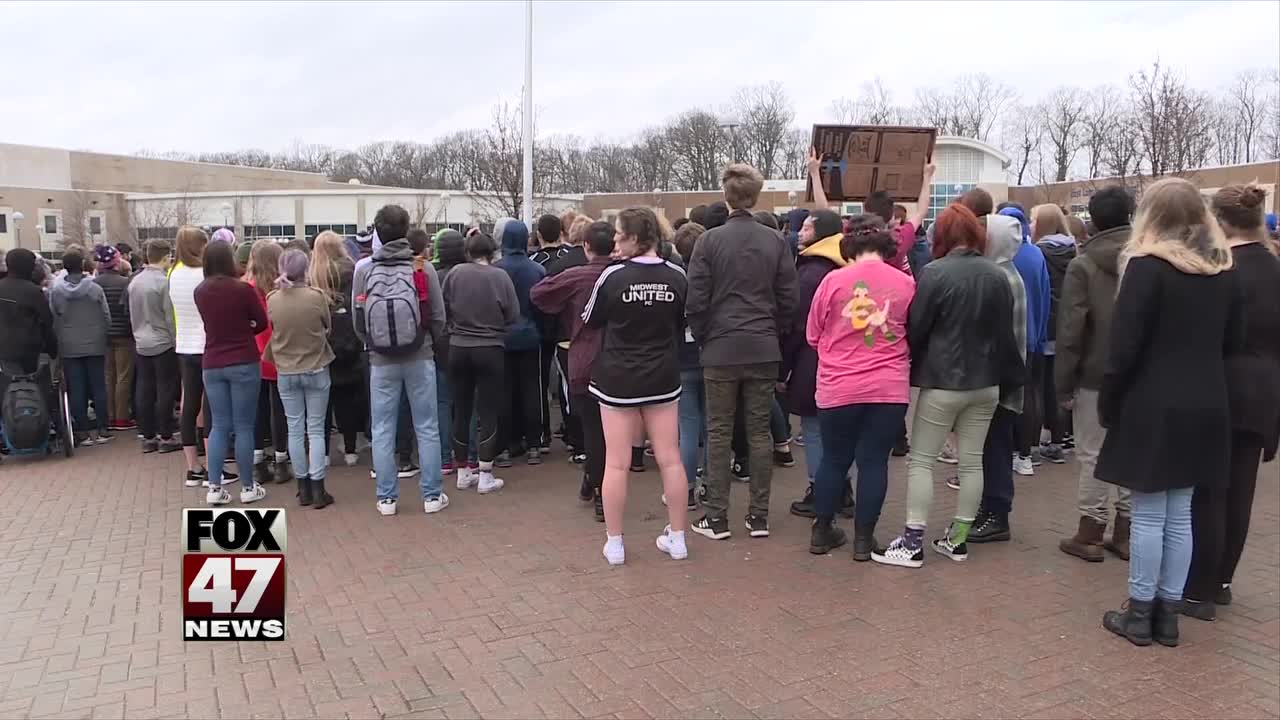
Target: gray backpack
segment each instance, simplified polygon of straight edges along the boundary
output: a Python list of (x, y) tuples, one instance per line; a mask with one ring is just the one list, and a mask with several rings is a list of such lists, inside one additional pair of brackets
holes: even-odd
[(403, 355), (410, 354), (421, 348), (425, 338), (418, 292), (414, 282), (414, 271), (412, 261), (381, 261), (375, 260), (367, 277), (364, 297), (366, 336), (370, 350), (384, 355)]

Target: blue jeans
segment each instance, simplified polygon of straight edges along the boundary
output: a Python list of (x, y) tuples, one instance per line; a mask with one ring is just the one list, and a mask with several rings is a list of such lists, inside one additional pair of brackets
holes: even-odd
[[(105, 356), (89, 356), (63, 359), (63, 371), (67, 381), (69, 400), (73, 417), (73, 429), (78, 433), (83, 433), (93, 429), (105, 433), (108, 429), (108, 421), (111, 410), (108, 406), (105, 371)], [(90, 428), (87, 412), (89, 400), (93, 401), (96, 417), (95, 428)]]
[(1189, 571), (1193, 548), (1191, 506), (1194, 488), (1185, 488), (1151, 493), (1133, 491), (1132, 500), (1129, 575), (1129, 593), (1132, 600), (1151, 601), (1157, 597), (1171, 601), (1181, 600)]
[(700, 462), (705, 460), (706, 436), (707, 431), (705, 386), (701, 369), (683, 369), (681, 373), (681, 394), (678, 401), (679, 431), (679, 439), (681, 458), (687, 476), (688, 488), (696, 487), (697, 470)]
[[(326, 434), (325, 423), (331, 386), (329, 369), (325, 368), (307, 373), (288, 374), (280, 373), (278, 379), (278, 391), (287, 423), (287, 444), (289, 456), (295, 473), (300, 478), (306, 476), (314, 480), (323, 480), (326, 475)], [(308, 458), (307, 441), (310, 445), (310, 453)]]
[[(887, 489), (889, 455), (897, 439), (907, 408), (906, 404), (866, 403), (818, 410), (824, 450), (814, 484), (815, 512), (820, 517), (832, 517), (839, 505), (851, 466), (856, 462), (857, 470), (855, 524), (861, 527), (874, 527), (879, 518)], [(805, 431), (806, 449), (811, 436)]]
[(234, 453), (244, 489), (251, 489), (254, 484), (253, 466), (258, 396), (261, 385), (260, 363), (255, 362), (219, 368), (202, 370), (203, 382), (212, 422), (208, 437), (208, 476), (211, 489), (221, 487), (223, 470), (233, 431), (235, 440)]
[(436, 405), (439, 430), (438, 435), (441, 449), (452, 442), (452, 423), (453, 405), (450, 385), (446, 368), (442, 367), (437, 360), (435, 367), (437, 400)]
[(814, 481), (823, 456), (823, 443), (819, 416), (800, 416), (801, 428), (805, 440), (804, 450), (807, 476), (811, 486)]
[(378, 499), (398, 500), (399, 494), (395, 450), (398, 412), (402, 396), (408, 399), (418, 449), (422, 498), (429, 499), (440, 495), (442, 486), (441, 452), (437, 411), (436, 376), (434, 363), (424, 360), (370, 366), (370, 388), (374, 462)]

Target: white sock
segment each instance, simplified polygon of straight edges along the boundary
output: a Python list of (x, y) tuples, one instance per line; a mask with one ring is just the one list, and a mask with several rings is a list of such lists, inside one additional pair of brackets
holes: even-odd
[(607, 541), (606, 546), (609, 548), (614, 549), (622, 547), (623, 543), (623, 535), (607, 535)]
[(682, 543), (684, 542), (685, 532), (682, 530), (678, 531), (674, 530), (670, 530), (668, 533), (669, 538), (674, 542), (678, 541)]
[(284, 463), (288, 461), (288, 452), (275, 452), (275, 462), (278, 464)]
[(254, 450), (254, 458), (253, 460), (255, 465), (264, 462), (265, 456), (264, 450)]

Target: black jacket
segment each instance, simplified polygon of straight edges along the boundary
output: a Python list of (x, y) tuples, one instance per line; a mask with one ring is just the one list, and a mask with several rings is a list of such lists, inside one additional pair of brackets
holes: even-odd
[(1048, 330), (1048, 340), (1055, 341), (1058, 322), (1058, 314), (1067, 269), (1070, 263), (1078, 254), (1076, 243), (1066, 236), (1054, 235), (1043, 239), (1036, 244), (1045, 258), (1050, 281), (1050, 312)]
[(49, 303), (41, 288), (29, 280), (9, 276), (0, 280), (0, 339), (0, 364), (13, 363), (20, 366), (23, 372), (35, 372), (38, 368), (39, 358), (42, 353), (55, 357), (58, 353), (58, 345)]
[(129, 305), (126, 291), (129, 284), (130, 278), (113, 271), (108, 271), (96, 276), (94, 280), (98, 285), (102, 287), (107, 301), (111, 319), (108, 329), (108, 338), (132, 338), (132, 326), (129, 313)]
[(908, 339), (911, 351), (911, 385), (918, 388), (963, 391), (995, 386), (1008, 388), (1025, 384), (1026, 368), (1013, 327), (1013, 296), (1007, 276), (992, 261), (969, 249), (958, 249), (924, 267), (918, 280), (908, 319)]
[(1232, 425), (1235, 430), (1258, 434), (1263, 438), (1264, 457), (1269, 460), (1274, 457), (1280, 444), (1280, 260), (1260, 243), (1236, 246), (1232, 251), (1244, 301), (1245, 333), (1242, 346), (1226, 358), (1227, 384)]
[(1231, 432), (1225, 357), (1240, 353), (1244, 343), (1244, 319), (1237, 273), (1231, 270), (1211, 275), (1185, 273), (1158, 257), (1140, 256), (1130, 260), (1123, 274), (1112, 320), (1108, 359), (1098, 402), (1099, 420), (1108, 431), (1099, 455), (1095, 476), (1100, 480), (1146, 493), (1200, 486), (1214, 487), (1225, 483), (1230, 460)]
[(805, 417), (817, 416), (816, 393), (818, 358), (817, 350), (807, 342), (807, 322), (814, 295), (825, 276), (833, 270), (846, 264), (839, 251), (840, 235), (834, 235), (811, 245), (796, 258), (797, 300), (785, 333), (781, 377), (787, 383), (786, 408), (789, 413)]
[(716, 367), (780, 362), (781, 356), (779, 342), (781, 333), (786, 328), (795, 304), (796, 271), (792, 256), (780, 233), (757, 222), (748, 211), (733, 211), (726, 224), (708, 231), (700, 238), (688, 263), (688, 299), (686, 308), (690, 330), (700, 347), (703, 367)]

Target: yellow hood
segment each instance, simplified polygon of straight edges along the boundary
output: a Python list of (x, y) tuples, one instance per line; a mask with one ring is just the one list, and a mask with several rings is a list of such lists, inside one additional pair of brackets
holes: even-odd
[(843, 237), (843, 234), (835, 234), (822, 239), (812, 244), (799, 253), (803, 256), (820, 257), (831, 261), (839, 267), (845, 267), (849, 262), (841, 255), (840, 242)]

